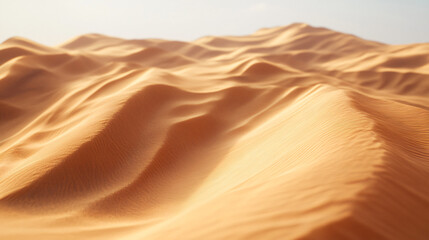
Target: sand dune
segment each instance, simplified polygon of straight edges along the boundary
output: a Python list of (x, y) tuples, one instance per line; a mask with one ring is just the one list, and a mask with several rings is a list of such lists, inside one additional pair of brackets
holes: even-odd
[(11, 38), (0, 45), (0, 239), (316, 239), (429, 239), (429, 44), (390, 45), (364, 40), (354, 36), (303, 24), (293, 24), (285, 27), (262, 29), (249, 36), (204, 37), (192, 42), (169, 41), (157, 39), (127, 40), (95, 34), (81, 36), (55, 47), (49, 47), (21, 38)]

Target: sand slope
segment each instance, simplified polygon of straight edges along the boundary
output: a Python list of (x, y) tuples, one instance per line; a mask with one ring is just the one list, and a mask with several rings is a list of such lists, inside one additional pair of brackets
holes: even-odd
[(429, 239), (429, 44), (391, 46), (304, 24), (293, 24), (288, 26), (261, 30), (249, 36), (204, 37), (193, 42), (168, 41), (156, 39), (126, 40), (93, 34), (78, 37), (56, 47), (47, 47), (22, 38), (12, 38), (0, 44), (0, 239), (316, 239)]

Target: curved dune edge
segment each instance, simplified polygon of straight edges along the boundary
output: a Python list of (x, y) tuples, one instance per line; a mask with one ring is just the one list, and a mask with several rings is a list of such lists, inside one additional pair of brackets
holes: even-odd
[(429, 44), (393, 46), (361, 39), (354, 36), (298, 23), (283, 27), (263, 29), (249, 36), (204, 37), (192, 42), (171, 41), (155, 39), (127, 40), (95, 34), (81, 36), (55, 47), (44, 46), (22, 38), (11, 38), (0, 45), (0, 239), (373, 239), (426, 239), (429, 234), (429, 77)]

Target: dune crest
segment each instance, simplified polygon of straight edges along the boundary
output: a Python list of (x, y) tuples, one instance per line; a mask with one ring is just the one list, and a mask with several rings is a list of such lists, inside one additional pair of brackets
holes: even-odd
[(373, 239), (428, 239), (429, 229), (429, 44), (389, 45), (361, 39), (355, 36), (298, 23), (287, 26), (260, 30), (248, 36), (203, 37), (192, 42), (170, 41), (157, 39), (127, 40), (95, 34), (83, 35), (56, 47), (48, 47), (23, 38), (12, 38), (0, 44), (0, 239)]

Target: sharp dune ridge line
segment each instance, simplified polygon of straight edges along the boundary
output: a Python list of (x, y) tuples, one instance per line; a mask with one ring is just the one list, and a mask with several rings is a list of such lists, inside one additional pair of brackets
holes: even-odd
[(390, 45), (364, 40), (355, 36), (298, 23), (283, 27), (262, 29), (248, 36), (203, 37), (192, 42), (170, 41), (157, 39), (127, 40), (95, 34), (83, 35), (58, 46), (48, 47), (17, 36), (0, 44), (0, 239), (323, 239), (429, 239), (429, 44)]

